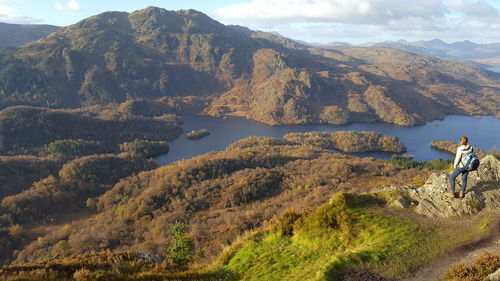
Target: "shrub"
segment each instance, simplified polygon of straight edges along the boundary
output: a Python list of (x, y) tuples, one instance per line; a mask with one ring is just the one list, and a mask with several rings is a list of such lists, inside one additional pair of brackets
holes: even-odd
[(488, 275), (492, 273), (500, 267), (500, 255), (494, 254), (486, 253), (477, 258), (478, 259), (471, 264), (461, 264), (452, 266), (445, 274), (445, 281), (483, 281)]
[(195, 250), (194, 243), (193, 239), (186, 236), (188, 232), (188, 228), (183, 224), (178, 222), (170, 226), (170, 232), (173, 238), (173, 241), (168, 249), (168, 257), (175, 263), (182, 266), (185, 266), (192, 262), (195, 258)]
[(62, 255), (67, 255), (69, 252), (71, 247), (68, 241), (66, 240), (60, 240), (55, 246), (57, 250), (58, 248), (59, 253), (64, 254)]
[(293, 236), (295, 225), (296, 222), (304, 216), (300, 213), (293, 210), (288, 210), (283, 213), (279, 215), (275, 215), (271, 221), (272, 227), (272, 231), (282, 236)]
[(438, 170), (446, 170), (452, 164), (452, 160), (435, 159), (430, 161), (419, 162), (410, 158), (399, 155), (392, 155), (392, 157), (387, 161), (396, 166), (407, 169), (413, 168), (423, 170), (421, 169)]
[(337, 193), (331, 198), (330, 203), (321, 206), (310, 215), (305, 218), (303, 224), (300, 225), (298, 231), (302, 236), (313, 236), (320, 237), (324, 235), (328, 235), (332, 231), (339, 231), (344, 238), (348, 238), (351, 228), (351, 220), (347, 211), (348, 209), (348, 195), (344, 193)]

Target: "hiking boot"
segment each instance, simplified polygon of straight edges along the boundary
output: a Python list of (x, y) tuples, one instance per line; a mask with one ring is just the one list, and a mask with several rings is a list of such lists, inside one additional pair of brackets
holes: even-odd
[(465, 196), (465, 192), (461, 191), (459, 193), (459, 198), (464, 198)]
[(445, 195), (451, 198), (455, 198), (455, 193), (449, 192), (444, 193), (447, 194)]

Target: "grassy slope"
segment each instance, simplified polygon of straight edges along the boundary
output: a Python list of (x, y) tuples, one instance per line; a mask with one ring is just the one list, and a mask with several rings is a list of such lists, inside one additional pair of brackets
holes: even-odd
[(421, 264), (452, 246), (469, 240), (483, 232), (486, 228), (470, 224), (456, 227), (445, 224), (439, 225), (435, 224), (431, 225), (424, 221), (419, 222), (404, 216), (390, 215), (384, 212), (382, 208), (376, 207), (371, 200), (359, 200), (353, 195), (338, 193), (332, 199), (331, 203), (324, 205), (295, 224), (293, 236), (282, 236), (273, 231), (266, 231), (260, 238), (247, 240), (240, 250), (236, 252), (225, 267), (239, 276), (239, 280), (335, 280), (343, 269), (360, 266), (366, 267), (386, 277), (404, 277)]
[(360, 268), (388, 278), (401, 278), (409, 275), (412, 270), (451, 247), (479, 236), (488, 229), (488, 220), (477, 217), (472, 219), (440, 221), (418, 217), (409, 213), (390, 210), (383, 206), (381, 200), (368, 195), (360, 195), (337, 193), (330, 202), (314, 210), (300, 213), (288, 211), (293, 214), (274, 218), (267, 228), (255, 231), (230, 247), (211, 268), (197, 265), (185, 271), (180, 272), (162, 264), (156, 265), (133, 258), (129, 261), (120, 259), (116, 262), (112, 257), (120, 253), (105, 252), (98, 253), (100, 262), (92, 262), (85, 255), (72, 258), (52, 259), (40, 263), (17, 265), (3, 268), (4, 272), (0, 271), (0, 277), (10, 281), (19, 280), (31, 281), (46, 280), (194, 280), (200, 281), (267, 280), (342, 280), (340, 276), (349, 269)]

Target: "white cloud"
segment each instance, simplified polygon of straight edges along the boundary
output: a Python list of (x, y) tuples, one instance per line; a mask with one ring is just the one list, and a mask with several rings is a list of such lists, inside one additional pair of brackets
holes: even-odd
[(476, 17), (485, 17), (498, 16), (499, 12), (496, 8), (489, 4), (483, 1), (474, 1), (470, 2), (462, 0), (448, 0), (448, 4), (450, 8), (463, 13), (466, 15)]
[(329, 22), (359, 24), (384, 24), (391, 20), (413, 17), (427, 19), (444, 16), (446, 8), (442, 0), (426, 0), (412, 1), (390, 0), (253, 0), (248, 3), (235, 4), (228, 7), (217, 9), (215, 12), (218, 18), (226, 22), (257, 23), (263, 26), (270, 26), (282, 23), (311, 22)]
[(56, 10), (61, 11), (79, 11), (81, 10), (81, 6), (80, 5), (76, 0), (69, 0), (66, 4), (62, 4), (58, 2), (54, 3), (54, 6)]
[(465, 16), (464, 20), (472, 20), (487, 23), (500, 22), (500, 14), (499, 10), (488, 3), (480, 0), (478, 1), (453, 0), (449, 0), (448, 3), (449, 7), (453, 10), (461, 13)]
[(289, 37), (312, 42), (347, 41), (355, 43), (370, 41), (381, 41), (389, 39), (427, 40), (437, 38), (450, 41), (461, 41), (466, 39), (481, 42), (491, 42), (500, 37), (500, 11), (494, 7), (494, 0), (246, 0), (246, 3), (235, 4), (216, 10), (212, 16), (226, 24), (239, 24), (266, 31), (275, 31)]
[(421, 40), (441, 39), (448, 42), (468, 40), (480, 43), (484, 43), (499, 42), (496, 38), (500, 38), (500, 25), (476, 23), (463, 23), (455, 25), (450, 25), (444, 20), (440, 22), (428, 23), (424, 21), (414, 20), (408, 20), (406, 21), (395, 21), (385, 25), (361, 25), (330, 23), (296, 24), (291, 24), (264, 29), (267, 31), (275, 31), (287, 37), (312, 42), (326, 43), (334, 41), (339, 41), (359, 44), (369, 42), (378, 42), (388, 40), (394, 40), (405, 39), (410, 41)]
[[(37, 19), (20, 15), (12, 8), (7, 6), (1, 5), (0, 6), (0, 22), (10, 23), (23, 24), (31, 24), (43, 22), (39, 19)], [(0, 0), (2, 4), (8, 2)]]

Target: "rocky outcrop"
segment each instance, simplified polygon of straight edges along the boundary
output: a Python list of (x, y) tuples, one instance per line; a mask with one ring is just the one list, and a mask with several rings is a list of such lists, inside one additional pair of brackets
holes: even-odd
[[(449, 187), (449, 172), (441, 172), (432, 174), (424, 185), (419, 187), (413, 186), (387, 188), (381, 191), (395, 193), (400, 195), (397, 199), (390, 203), (390, 206), (397, 208), (409, 208), (419, 214), (429, 217), (437, 217), (444, 218), (456, 216), (460, 217), (462, 216), (473, 215), (481, 211), (490, 210), (500, 210), (500, 161), (492, 155), (487, 155), (481, 159), (481, 164), (478, 170), (469, 174), (467, 191), (464, 198), (450, 198), (445, 194)], [(460, 179), (457, 184), (457, 188), (461, 184)]]

